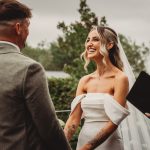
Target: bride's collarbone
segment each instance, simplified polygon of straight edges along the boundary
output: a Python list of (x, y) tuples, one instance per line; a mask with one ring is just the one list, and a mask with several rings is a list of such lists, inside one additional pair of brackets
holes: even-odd
[(89, 76), (91, 80), (92, 79), (112, 79), (116, 77), (118, 75), (113, 73), (113, 74), (111, 73), (112, 74), (108, 74), (100, 75), (93, 73)]
[(106, 80), (110, 81), (108, 80), (113, 80), (117, 77), (114, 75), (107, 75), (105, 76), (95, 76), (91, 77), (91, 80), (95, 80), (104, 81), (108, 81)]

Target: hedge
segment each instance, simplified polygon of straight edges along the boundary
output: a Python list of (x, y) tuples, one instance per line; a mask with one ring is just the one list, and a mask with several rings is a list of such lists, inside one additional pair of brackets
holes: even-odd
[[(56, 111), (65, 110), (70, 110), (71, 103), (73, 99), (75, 96), (76, 89), (78, 82), (76, 79), (70, 78), (64, 78), (66, 79), (60, 78), (50, 78), (48, 79), (49, 91), (54, 104), (55, 108)], [(72, 148), (75, 150), (78, 137), (78, 133), (80, 132), (80, 126), (77, 130), (77, 131), (70, 142)], [(67, 112), (63, 113), (57, 113), (58, 118), (64, 121), (65, 123), (69, 116), (69, 113), (71, 112)]]

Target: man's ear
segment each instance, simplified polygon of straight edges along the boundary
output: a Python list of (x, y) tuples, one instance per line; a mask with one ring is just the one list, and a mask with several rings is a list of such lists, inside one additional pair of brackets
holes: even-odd
[(107, 49), (110, 50), (114, 45), (114, 43), (113, 42), (109, 42), (107, 45)]
[(20, 35), (21, 31), (21, 27), (20, 23), (17, 22), (15, 25), (15, 28), (17, 35)]

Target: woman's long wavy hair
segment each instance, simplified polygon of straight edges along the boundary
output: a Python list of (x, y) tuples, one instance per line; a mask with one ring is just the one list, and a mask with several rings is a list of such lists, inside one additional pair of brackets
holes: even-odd
[[(115, 31), (112, 29), (108, 27), (96, 26), (92, 27), (92, 28), (90, 32), (94, 30), (96, 30), (98, 32), (100, 39), (100, 52), (103, 57), (102, 63), (103, 62), (105, 66), (107, 66), (106, 59), (108, 56), (112, 64), (121, 70), (123, 70), (123, 63), (120, 57), (119, 53), (120, 51), (118, 45), (118, 37)], [(81, 58), (84, 58), (85, 62), (84, 68), (87, 72), (87, 67), (90, 62), (90, 59), (87, 58), (87, 52), (86, 50), (81, 54)], [(111, 42), (113, 43), (113, 47), (110, 49), (108, 51), (106, 45)]]

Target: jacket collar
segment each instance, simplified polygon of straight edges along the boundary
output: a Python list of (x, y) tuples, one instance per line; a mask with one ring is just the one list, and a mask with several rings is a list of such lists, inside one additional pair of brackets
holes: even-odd
[(0, 54), (9, 53), (20, 53), (20, 50), (18, 46), (10, 42), (6, 41), (0, 41)]

